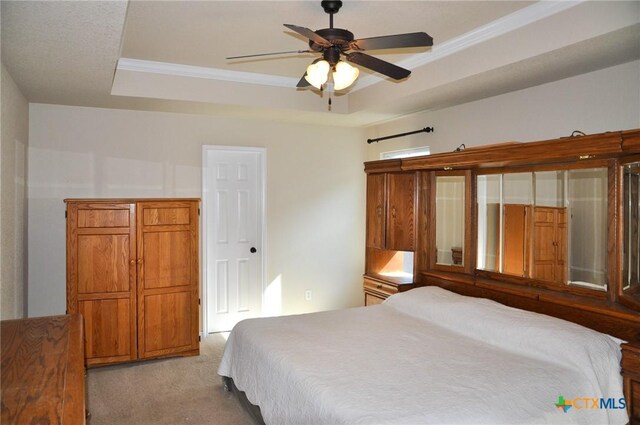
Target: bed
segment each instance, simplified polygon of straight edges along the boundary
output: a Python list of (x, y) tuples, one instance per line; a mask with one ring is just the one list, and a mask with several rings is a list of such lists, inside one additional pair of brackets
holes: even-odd
[[(620, 340), (584, 327), (552, 317), (508, 307), (490, 300), (463, 296), (438, 287), (424, 287), (391, 296), (381, 305), (292, 316), (252, 319), (238, 323), (229, 336), (217, 374), (230, 380), (260, 412), (266, 424), (561, 424), (628, 423), (620, 373)], [(594, 408), (601, 398), (608, 408)]]

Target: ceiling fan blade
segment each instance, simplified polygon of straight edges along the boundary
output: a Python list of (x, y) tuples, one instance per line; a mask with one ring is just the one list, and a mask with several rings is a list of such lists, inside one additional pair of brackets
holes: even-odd
[(297, 84), (296, 87), (299, 88), (304, 88), (312, 85), (306, 80), (306, 70), (305, 73)]
[(396, 48), (419, 47), (428, 47), (433, 45), (433, 38), (424, 32), (416, 32), (414, 33), (410, 33), (375, 37), (355, 40), (350, 43), (350, 48), (354, 50), (366, 50), (387, 49)]
[(332, 45), (329, 41), (315, 33), (315, 32), (307, 28), (294, 25), (290, 24), (284, 24), (284, 26), (300, 34), (319, 45), (325, 47), (329, 47)]
[(354, 52), (345, 55), (348, 61), (385, 75), (396, 80), (400, 80), (408, 77), (411, 73), (411, 71), (374, 57), (360, 52)]
[(310, 50), (295, 50), (293, 51), (288, 51), (276, 52), (257, 54), (246, 55), (229, 57), (225, 58), (225, 59), (229, 60), (245, 58), (246, 58), (275, 55), (287, 54), (298, 53), (316, 53)]

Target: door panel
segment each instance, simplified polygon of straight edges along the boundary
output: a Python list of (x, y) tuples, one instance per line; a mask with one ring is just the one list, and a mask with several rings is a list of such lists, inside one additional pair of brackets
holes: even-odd
[(182, 347), (189, 349), (192, 343), (191, 331), (192, 327), (190, 309), (192, 303), (190, 291), (153, 295), (147, 295), (144, 300), (145, 321), (144, 348), (143, 352), (149, 355), (162, 350), (173, 350)]
[(535, 220), (534, 225), (534, 246), (533, 251), (534, 255), (533, 262), (533, 278), (550, 281), (555, 281), (555, 231), (553, 214), (549, 214), (545, 211), (541, 212), (537, 210), (541, 208), (536, 206), (534, 216)]
[(79, 209), (77, 212), (77, 228), (98, 228), (121, 227), (128, 227), (130, 224), (129, 215), (129, 210), (123, 209)]
[(168, 208), (145, 208), (143, 215), (143, 222), (145, 226), (162, 225), (189, 224), (189, 216), (190, 212), (189, 208), (182, 208), (178, 207)]
[(367, 238), (366, 245), (370, 248), (384, 249), (385, 245), (385, 216), (386, 212), (385, 195), (385, 174), (369, 174), (367, 177), (367, 197), (366, 224), (367, 228), (366, 232)]
[(390, 250), (407, 251), (413, 251), (415, 244), (415, 212), (416, 190), (416, 176), (414, 173), (408, 174), (403, 174), (389, 173), (387, 177), (388, 193), (386, 248)]
[(178, 286), (190, 285), (191, 281), (191, 233), (187, 230), (185, 231), (167, 232), (147, 232), (144, 237), (145, 267), (145, 279), (144, 281), (145, 289)]
[(559, 283), (566, 283), (566, 276), (567, 229), (566, 212), (566, 208), (546, 207), (534, 207), (534, 240), (533, 277), (539, 279)]
[(118, 299), (102, 299), (79, 301), (79, 311), (84, 318), (85, 342), (85, 355), (87, 360), (91, 360), (91, 363), (100, 363), (99, 359), (106, 360), (117, 357), (131, 358), (131, 305), (129, 299), (125, 298)]
[(557, 258), (556, 281), (563, 283), (567, 281), (567, 275), (566, 277), (567, 267), (567, 217), (566, 208), (562, 208), (557, 211), (556, 246), (557, 254)]
[(77, 256), (78, 278), (78, 293), (100, 293), (129, 291), (129, 263), (131, 255), (130, 250), (130, 240), (128, 234), (106, 235), (78, 235), (77, 239), (78, 249)]

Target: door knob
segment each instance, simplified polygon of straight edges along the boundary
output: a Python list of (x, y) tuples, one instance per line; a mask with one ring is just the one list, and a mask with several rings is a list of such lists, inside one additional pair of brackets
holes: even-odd
[(256, 253), (257, 251), (257, 249), (255, 247), (251, 247), (250, 250), (251, 253)]

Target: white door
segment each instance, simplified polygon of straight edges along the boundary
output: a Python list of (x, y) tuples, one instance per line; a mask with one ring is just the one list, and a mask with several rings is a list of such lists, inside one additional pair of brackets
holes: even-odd
[(230, 331), (238, 321), (248, 318), (261, 316), (263, 284), (263, 249), (264, 149), (214, 146), (203, 146), (203, 206), (204, 212), (203, 233), (204, 275), (206, 304), (204, 310), (206, 333)]

